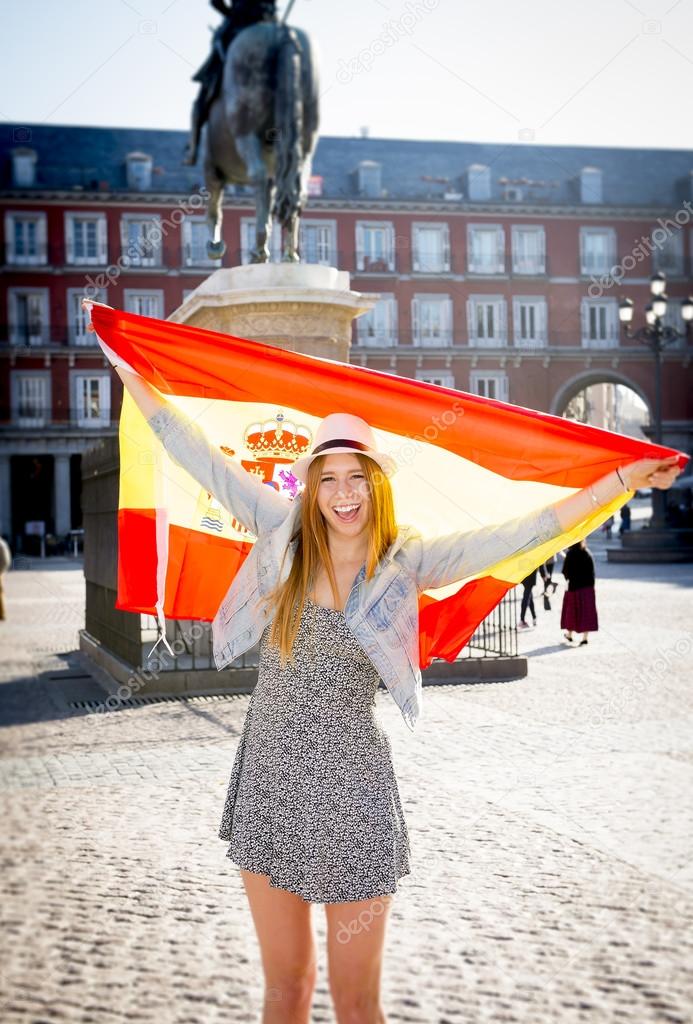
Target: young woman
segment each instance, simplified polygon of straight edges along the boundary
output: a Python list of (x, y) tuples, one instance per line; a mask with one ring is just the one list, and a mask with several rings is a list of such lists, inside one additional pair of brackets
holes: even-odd
[(589, 632), (598, 630), (598, 620), (595, 591), (595, 569), (593, 557), (587, 547), (585, 537), (568, 548), (561, 571), (569, 583), (563, 597), (560, 625), (565, 631), (563, 635), (572, 644), (574, 631), (583, 633), (580, 645), (587, 645)]
[[(375, 693), (383, 666), (393, 692), (387, 667), (419, 656), (401, 648), (417, 636), (417, 591), (466, 576), (535, 541), (539, 514), (541, 536), (557, 536), (626, 489), (645, 486), (668, 487), (679, 472), (675, 458), (639, 460), (608, 474), (591, 486), (519, 521), (514, 533), (503, 527), (490, 527), (428, 540), (397, 525), (390, 476), (396, 467), (389, 455), (378, 451), (370, 426), (359, 417), (336, 412), (320, 422), (312, 451), (291, 466), (306, 488), (293, 503), (284, 500), (225, 458), (177, 414), (161, 393), (128, 369), (115, 369), (170, 455), (256, 535), (262, 554), (235, 602), (231, 597), (243, 566), (230, 587), (221, 621), (229, 627), (231, 640), (247, 638), (255, 621), (264, 616), (257, 684), (251, 696), (229, 784), (220, 836), (230, 841), (228, 856), (239, 865), (260, 946), (265, 979), (264, 1024), (309, 1022), (317, 961), (311, 914), (312, 902), (325, 903), (330, 989), (338, 1023), (385, 1024), (380, 998), (380, 979), (388, 911), (399, 879), (410, 871), (408, 835), (394, 774), (390, 743), (375, 714)], [(284, 548), (273, 586), (257, 592), (258, 580), (279, 558), (275, 541), (296, 502), (296, 531)]]

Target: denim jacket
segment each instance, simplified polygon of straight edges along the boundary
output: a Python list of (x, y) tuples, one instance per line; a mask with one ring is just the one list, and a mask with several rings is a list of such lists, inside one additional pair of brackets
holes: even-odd
[[(406, 723), (413, 732), (421, 710), (422, 680), (419, 662), (418, 596), (421, 591), (439, 588), (473, 575), (521, 550), (530, 549), (564, 532), (552, 505), (505, 523), (426, 539), (413, 526), (403, 525), (370, 580), (365, 581), (365, 563), (355, 578), (344, 611), (347, 622), (400, 709)], [(214, 661), (219, 671), (257, 643), (273, 613), (258, 599), (288, 577), (300, 527), (302, 493), (290, 502), (210, 443), (201, 428), (168, 403), (147, 421), (173, 460), (204, 487), (257, 539), (230, 584), (212, 623)]]

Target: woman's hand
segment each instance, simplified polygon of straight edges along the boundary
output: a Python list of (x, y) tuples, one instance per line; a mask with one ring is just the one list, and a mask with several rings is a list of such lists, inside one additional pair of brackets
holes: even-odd
[[(102, 303), (83, 297), (81, 305), (83, 310), (87, 311), (87, 306), (91, 306), (95, 305), (110, 309), (114, 308)], [(95, 333), (95, 328), (90, 319), (86, 326), (87, 333)]]
[(665, 490), (669, 488), (681, 471), (680, 467), (676, 464), (679, 456), (674, 455), (663, 459), (651, 458), (643, 458), (621, 467), (621, 472), (628, 487), (634, 490), (649, 488), (655, 488)]

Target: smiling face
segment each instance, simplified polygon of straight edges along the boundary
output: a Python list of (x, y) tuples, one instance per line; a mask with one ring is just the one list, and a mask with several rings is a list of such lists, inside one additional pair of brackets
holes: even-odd
[(338, 453), (319, 457), (320, 469), (317, 491), (317, 504), (325, 519), (328, 529), (346, 537), (355, 537), (368, 527), (371, 514), (371, 501), (368, 482), (356, 454)]

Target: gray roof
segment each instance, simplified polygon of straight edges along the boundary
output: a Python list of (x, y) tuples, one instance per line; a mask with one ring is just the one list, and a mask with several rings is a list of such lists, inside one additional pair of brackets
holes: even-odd
[[(575, 146), (543, 146), (532, 143), (507, 144), (320, 136), (313, 163), (313, 173), (323, 177), (323, 197), (357, 200), (359, 194), (355, 171), (360, 161), (374, 161), (382, 165), (382, 187), (388, 200), (442, 200), (447, 192), (467, 195), (466, 169), (477, 163), (491, 168), (491, 202), (503, 201), (504, 182), (528, 178), (532, 183), (525, 191), (526, 200), (545, 205), (572, 205), (579, 202), (579, 173), (585, 166), (602, 169), (604, 206), (674, 207), (692, 198), (693, 150), (616, 148)], [(203, 184), (201, 166), (189, 168), (181, 164), (188, 131), (12, 123), (0, 122), (0, 190), (12, 190), (11, 149), (28, 146), (37, 152), (35, 189), (71, 190), (78, 185), (88, 191), (127, 192), (125, 155), (135, 151), (147, 153), (153, 158), (152, 188), (154, 192), (189, 194)]]

